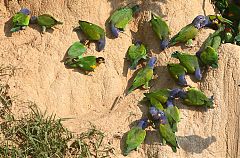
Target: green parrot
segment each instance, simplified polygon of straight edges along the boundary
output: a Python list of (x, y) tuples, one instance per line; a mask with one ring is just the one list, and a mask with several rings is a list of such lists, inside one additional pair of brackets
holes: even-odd
[(186, 86), (187, 84), (187, 82), (185, 78), (185, 74), (187, 73), (187, 69), (183, 66), (179, 64), (168, 64), (167, 67), (170, 74), (178, 83), (178, 84), (182, 86)]
[(70, 58), (66, 60), (64, 64), (72, 68), (78, 68), (78, 67), (85, 71), (86, 74), (89, 74), (90, 71), (94, 71), (94, 70), (99, 64), (104, 63), (105, 63), (105, 59), (102, 57), (98, 57), (98, 58), (94, 56), (85, 56), (87, 57)]
[(159, 113), (161, 114), (160, 121), (159, 130), (160, 134), (167, 143), (168, 144), (170, 145), (173, 151), (173, 152), (177, 152), (177, 148), (179, 148), (177, 141), (177, 138), (170, 125), (168, 122), (168, 120), (164, 112), (162, 111)]
[(173, 105), (173, 100), (169, 99), (166, 104), (166, 108), (167, 107), (164, 111), (168, 120), (169, 124), (171, 127), (173, 132), (177, 132), (177, 123), (181, 122), (180, 121), (180, 112), (178, 108), (178, 107)]
[(16, 32), (24, 29), (29, 25), (30, 19), (30, 15), (29, 17), (30, 12), (31, 11), (26, 8), (24, 8), (22, 9), (17, 13), (13, 16), (12, 21), (13, 26), (12, 27), (10, 31), (12, 32)]
[(202, 47), (196, 54), (196, 55), (199, 59), (202, 66), (211, 66), (213, 68), (217, 68), (218, 66), (218, 49), (221, 44), (221, 35), (224, 30), (224, 26), (222, 25), (221, 27), (212, 34), (210, 34), (206, 40), (204, 42)]
[(32, 16), (31, 19), (31, 23), (36, 23), (40, 26), (42, 27), (42, 33), (45, 33), (46, 31), (46, 29), (52, 28), (54, 26), (59, 24), (63, 24), (63, 23), (55, 19), (55, 18), (48, 14), (41, 14), (43, 15), (36, 16)]
[(182, 53), (178, 51), (177, 51), (173, 53), (172, 54), (171, 56), (175, 58), (179, 59), (181, 65), (185, 67), (187, 69), (187, 73), (193, 74), (194, 72), (194, 74), (196, 78), (196, 79), (201, 80), (202, 76), (197, 56), (188, 54), (186, 53)]
[(191, 106), (206, 107), (210, 108), (214, 108), (213, 103), (213, 97), (209, 98), (207, 98), (205, 94), (199, 90), (195, 88), (188, 88), (188, 90), (186, 92), (184, 91), (181, 92), (180, 98), (182, 98), (184, 103), (185, 104)]
[(145, 68), (143, 68), (139, 71), (134, 79), (132, 86), (128, 89), (128, 93), (126, 94), (129, 94), (134, 90), (139, 87), (144, 85), (146, 89), (147, 87), (148, 89), (149, 82), (153, 77), (153, 69), (157, 59), (156, 57), (151, 57), (149, 61)]
[(165, 104), (170, 96), (171, 92), (171, 91), (170, 89), (162, 88), (164, 89), (160, 89), (149, 93), (144, 93), (145, 97), (153, 104), (151, 105), (156, 105), (154, 104), (155, 102), (153, 101), (152, 103), (151, 99), (153, 98), (162, 104)]
[(76, 28), (81, 30), (82, 30), (82, 31), (90, 41), (97, 41), (97, 50), (100, 51), (104, 49), (106, 41), (105, 37), (105, 33), (104, 29), (99, 26), (86, 21), (83, 21), (79, 20), (79, 28)]
[(166, 22), (160, 17), (152, 13), (151, 15), (151, 19), (150, 22), (153, 30), (159, 39), (160, 41), (160, 47), (163, 51), (166, 47), (167, 48), (169, 41), (169, 37), (170, 31), (168, 26)]
[(115, 11), (110, 17), (108, 21), (108, 22), (110, 25), (111, 32), (115, 38), (118, 38), (119, 34), (119, 32), (123, 32), (124, 31), (127, 24), (133, 19), (133, 15), (139, 11), (139, 6), (137, 5), (134, 6), (130, 8), (128, 7), (121, 8)]
[(131, 63), (131, 67), (129, 68), (133, 69), (136, 69), (136, 67), (140, 59), (146, 59), (147, 57), (147, 51), (145, 46), (139, 42), (136, 42), (136, 44), (132, 44), (129, 48), (127, 52), (128, 58), (129, 59)]
[(206, 17), (202, 15), (198, 15), (192, 22), (193, 23), (189, 24), (180, 30), (180, 32), (176, 35), (171, 38), (169, 42), (169, 46), (172, 46), (178, 43), (186, 43), (187, 41), (187, 45), (193, 44), (192, 43), (192, 39), (194, 39), (197, 35), (198, 34), (198, 30), (205, 26), (207, 21), (207, 19)]
[(145, 127), (146, 129), (148, 125), (147, 119), (143, 119), (139, 121), (138, 125), (132, 128), (131, 129), (127, 134), (126, 140), (125, 141), (124, 152), (124, 156), (127, 156), (130, 152), (138, 147), (144, 142), (146, 135)]

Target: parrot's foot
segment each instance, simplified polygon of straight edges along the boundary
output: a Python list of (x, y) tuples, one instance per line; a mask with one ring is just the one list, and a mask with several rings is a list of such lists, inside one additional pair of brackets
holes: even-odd
[(158, 77), (158, 75), (156, 74), (154, 75), (153, 75), (152, 79), (157, 79)]
[(150, 89), (149, 84), (149, 82), (146, 82), (143, 86), (143, 88), (147, 90)]
[(193, 41), (194, 40), (190, 39), (186, 42), (186, 46), (189, 47), (193, 47)]
[(89, 71), (85, 71), (85, 75), (92, 76), (93, 76), (91, 72)]
[(44, 26), (42, 26), (42, 34), (45, 34), (46, 30), (46, 27)]
[(21, 29), (21, 30), (25, 30), (26, 28), (26, 26), (22, 26)]
[(90, 46), (90, 41), (89, 40), (85, 40), (84, 39), (83, 44), (87, 46), (88, 49)]

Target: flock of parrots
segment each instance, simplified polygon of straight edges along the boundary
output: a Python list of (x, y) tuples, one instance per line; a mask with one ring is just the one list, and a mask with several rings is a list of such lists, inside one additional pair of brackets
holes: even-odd
[[(181, 29), (178, 34), (170, 38), (170, 32), (167, 23), (158, 15), (151, 13), (151, 18), (150, 23), (153, 31), (159, 39), (160, 43), (160, 49), (162, 50), (180, 43), (184, 43), (188, 46), (192, 44), (192, 40), (196, 37), (200, 29), (208, 27), (217, 31), (209, 35), (198, 52), (194, 55), (179, 51), (173, 52), (171, 56), (178, 59), (180, 63), (169, 63), (167, 66), (169, 73), (180, 86), (189, 86), (184, 76), (187, 74), (194, 74), (195, 78), (200, 81), (202, 77), (201, 69), (212, 67), (213, 68), (218, 68), (218, 48), (223, 42), (240, 43), (240, 27), (239, 23), (240, 13), (240, 7), (233, 3), (228, 5), (227, 1), (212, 1), (220, 11), (222, 15), (209, 15), (207, 16), (199, 15), (189, 24)], [(128, 133), (125, 142), (124, 155), (128, 155), (128, 153), (135, 149), (144, 141), (146, 134), (145, 128), (151, 126), (158, 129), (163, 140), (163, 144), (167, 143), (175, 153), (179, 147), (175, 133), (177, 130), (177, 123), (180, 121), (179, 110), (173, 103), (176, 98), (182, 99), (184, 104), (191, 106), (213, 108), (213, 97), (208, 98), (204, 93), (197, 89), (190, 86), (187, 90), (177, 88), (171, 89), (161, 89), (148, 93), (144, 93), (145, 97), (143, 100), (149, 104), (149, 114), (147, 119), (141, 119), (137, 126), (132, 127)], [(96, 25), (89, 22), (79, 20), (79, 26), (75, 30), (81, 30), (85, 35), (87, 40), (83, 42), (76, 42), (71, 45), (67, 52), (67, 57), (64, 63), (67, 66), (73, 68), (81, 68), (87, 74), (92, 71), (101, 63), (105, 62), (104, 57), (87, 56), (83, 56), (87, 49), (85, 42), (91, 41), (96, 42), (98, 52), (103, 50), (106, 42), (104, 29)], [(145, 45), (138, 41), (130, 46), (127, 52), (128, 59), (131, 63), (130, 68), (135, 70), (140, 60), (145, 60), (149, 59), (145, 67), (140, 69), (133, 81), (133, 82), (126, 95), (130, 93), (141, 86), (148, 88), (149, 84), (153, 77), (153, 71), (157, 58), (155, 57), (149, 57)], [(25, 29), (29, 24), (34, 23), (42, 27), (43, 34), (49, 28), (62, 23), (51, 16), (47, 14), (36, 16), (30, 16), (30, 12), (27, 8), (23, 8), (13, 16), (13, 26), (10, 32), (16, 32)], [(126, 26), (140, 10), (139, 4), (132, 7), (127, 6), (114, 11), (107, 21), (112, 34), (117, 39), (120, 33), (124, 31)], [(232, 11), (229, 7), (235, 8)], [(237, 15), (239, 19), (234, 19)]]

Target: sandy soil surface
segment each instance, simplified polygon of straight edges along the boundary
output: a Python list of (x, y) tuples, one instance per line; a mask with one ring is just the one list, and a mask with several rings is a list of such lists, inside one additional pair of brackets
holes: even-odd
[[(177, 86), (166, 70), (167, 62), (177, 62), (170, 57), (171, 52), (178, 50), (188, 51), (193, 53), (197, 51), (205, 39), (212, 30), (201, 30), (194, 43), (194, 47), (188, 48), (181, 46), (172, 47), (160, 53), (158, 42), (152, 31), (148, 22), (150, 18), (150, 11), (153, 11), (166, 19), (174, 36), (181, 28), (191, 22), (194, 17), (200, 14), (214, 14), (213, 6), (207, 1), (193, 0), (158, 0), (147, 0), (143, 1), (125, 0), (35, 0), (28, 1), (24, 0), (0, 0), (0, 64), (6, 65), (10, 64), (18, 67), (16, 74), (9, 82), (10, 86), (10, 94), (18, 96), (18, 100), (27, 100), (35, 102), (42, 110), (46, 110), (50, 113), (54, 112), (60, 117), (75, 118), (66, 123), (67, 128), (75, 132), (85, 131), (89, 126), (89, 121), (105, 132), (108, 140), (115, 149), (116, 157), (124, 157), (121, 155), (122, 141), (117, 136), (123, 136), (129, 129), (134, 121), (146, 116), (146, 106), (138, 104), (147, 90), (137, 90), (119, 101), (115, 108), (111, 110), (113, 104), (117, 97), (122, 95), (129, 83), (128, 82), (135, 73), (127, 71), (128, 64), (125, 58), (126, 52), (132, 41), (140, 40), (148, 46), (149, 54), (158, 58), (157, 66), (155, 71), (158, 75), (157, 79), (151, 82), (151, 90), (165, 87), (170, 88)], [(128, 157), (134, 158), (147, 157), (185, 157), (189, 158), (216, 157), (220, 158), (231, 157), (240, 157), (239, 138), (239, 111), (240, 57), (240, 47), (229, 44), (223, 44), (219, 50), (220, 58), (218, 70), (211, 70), (205, 74), (202, 83), (197, 83), (189, 80), (192, 85), (198, 87), (210, 96), (214, 94), (215, 102), (215, 108), (207, 111), (187, 107), (178, 102), (182, 118), (179, 124), (179, 130), (176, 134), (179, 139), (180, 149), (174, 154), (169, 146), (159, 146), (160, 142), (156, 131), (149, 129), (146, 141), (136, 152), (132, 152)], [(62, 61), (69, 46), (74, 42), (83, 38), (72, 31), (80, 19), (92, 22), (104, 27), (107, 31), (107, 42), (105, 50), (101, 52), (97, 52), (93, 43), (85, 55), (103, 56), (106, 60), (106, 64), (100, 65), (92, 76), (87, 76), (71, 69), (66, 69)], [(34, 15), (49, 13), (64, 23), (48, 33), (41, 35), (37, 26), (32, 26), (20, 32), (9, 34), (10, 23), (8, 19), (22, 7), (28, 7)], [(124, 5), (135, 3), (141, 4), (141, 13), (127, 28), (125, 32), (117, 39), (112, 39), (107, 28), (105, 28), (105, 22), (112, 11)]]

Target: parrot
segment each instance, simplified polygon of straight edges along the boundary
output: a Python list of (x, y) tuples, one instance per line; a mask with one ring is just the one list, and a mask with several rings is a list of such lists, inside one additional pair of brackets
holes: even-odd
[(98, 58), (94, 56), (85, 56), (87, 57), (73, 58), (67, 59), (64, 64), (72, 68), (76, 68), (78, 67), (85, 71), (86, 74), (89, 74), (90, 71), (94, 71), (95, 68), (102, 63), (105, 63), (105, 59), (102, 57), (98, 57)]
[(176, 108), (178, 107), (173, 105), (173, 100), (169, 99), (166, 104), (166, 108), (167, 107), (164, 111), (167, 117), (169, 123), (173, 131), (173, 132), (177, 132), (177, 123), (180, 122), (180, 113), (178, 108)]
[(129, 48), (127, 52), (128, 58), (129, 59), (131, 63), (131, 67), (129, 68), (134, 69), (136, 69), (136, 67), (138, 63), (139, 60), (142, 59), (146, 59), (147, 57), (147, 52), (146, 47), (142, 44), (140, 43), (142, 42), (136, 42), (136, 44), (132, 44)]
[(217, 51), (219, 47), (221, 44), (221, 33), (223, 32), (224, 28), (223, 24), (221, 27), (212, 34), (210, 34), (206, 40), (204, 42), (202, 47), (196, 54), (196, 55), (199, 59), (200, 60), (200, 64), (204, 66), (211, 66), (213, 68), (217, 68), (218, 66), (218, 53)]
[(138, 147), (144, 142), (146, 135), (145, 127), (146, 129), (148, 126), (148, 120), (146, 119), (141, 119), (138, 124), (137, 126), (132, 127), (130, 131), (127, 134), (126, 140), (125, 141), (124, 152), (124, 156), (127, 156), (130, 152)]
[(99, 26), (86, 21), (83, 21), (79, 20), (79, 27), (75, 29), (79, 30), (78, 29), (82, 30), (82, 31), (90, 41), (97, 41), (97, 49), (99, 52), (103, 50), (105, 46), (106, 41), (105, 37), (105, 33), (104, 29), (103, 29)]
[(192, 40), (193, 39), (197, 36), (198, 32), (198, 30), (204, 27), (205, 27), (205, 25), (209, 23), (207, 18), (206, 17), (202, 15), (198, 15), (192, 22), (193, 23), (189, 24), (180, 30), (180, 32), (171, 38), (169, 42), (169, 46), (172, 46), (178, 43), (186, 43), (186, 41), (188, 45), (191, 44)]
[(160, 114), (161, 114), (160, 120), (159, 123), (160, 121), (159, 130), (160, 134), (163, 138), (171, 147), (173, 151), (173, 152), (177, 152), (177, 148), (179, 148), (177, 141), (177, 140), (176, 136), (171, 127), (164, 112), (162, 110)]
[(165, 104), (167, 101), (170, 95), (171, 91), (172, 90), (168, 89), (162, 88), (164, 89), (160, 89), (149, 93), (144, 93), (145, 97), (149, 100), (151, 101), (152, 97), (153, 98), (162, 104)]
[(187, 84), (187, 82), (185, 78), (185, 74), (187, 71), (187, 69), (183, 66), (179, 64), (168, 64), (167, 67), (170, 74), (177, 82), (178, 80), (178, 84), (182, 86), (186, 86)]
[(128, 89), (128, 93), (126, 94), (129, 94), (134, 90), (139, 87), (144, 85), (145, 88), (148, 88), (149, 82), (153, 77), (153, 69), (157, 59), (156, 57), (151, 57), (148, 63), (145, 68), (143, 68), (139, 71), (134, 79), (132, 86)]
[(63, 24), (63, 22), (61, 22), (55, 19), (55, 18), (48, 14), (41, 14), (43, 15), (36, 16), (32, 16), (31, 19), (31, 23), (36, 23), (40, 26), (42, 27), (42, 33), (45, 33), (46, 31), (46, 29), (52, 28), (54, 26), (59, 24)]
[[(144, 100), (148, 99), (153, 104), (151, 105), (155, 105), (156, 101), (160, 102), (162, 104), (166, 104), (169, 99), (171, 99), (171, 100), (179, 97), (179, 91), (180, 93), (181, 89), (177, 88), (172, 89), (172, 90), (164, 88), (158, 90), (156, 90), (152, 92), (148, 93), (144, 93), (145, 97)], [(159, 108), (157, 108), (161, 110), (163, 109)], [(155, 99), (152, 101), (150, 100)]]
[(196, 88), (190, 87), (190, 89), (189, 87), (185, 93), (185, 91), (181, 91), (180, 94), (179, 93), (181, 99), (183, 99), (183, 103), (190, 106), (194, 106), (203, 107), (214, 108), (213, 103), (213, 96), (210, 98), (209, 98), (201, 91)]
[(208, 24), (206, 24), (206, 27), (209, 27), (216, 30), (220, 28), (218, 27), (222, 27), (223, 24), (230, 25), (230, 26), (233, 25), (233, 22), (223, 17), (221, 16), (223, 15), (218, 14), (216, 15), (209, 15), (206, 17), (210, 20), (208, 20)]
[(181, 65), (182, 65), (187, 69), (187, 73), (191, 73), (190, 74), (194, 73), (196, 78), (196, 79), (201, 80), (202, 76), (197, 56), (188, 54), (186, 53), (182, 53), (178, 51), (177, 51), (173, 53), (172, 54), (171, 56), (175, 58), (179, 59)]
[(166, 22), (160, 17), (152, 13), (151, 15), (151, 19), (150, 22), (153, 30), (159, 39), (160, 41), (160, 47), (163, 51), (166, 47), (167, 48), (169, 41), (169, 37), (170, 31), (168, 26)]
[(17, 13), (13, 16), (12, 21), (13, 26), (10, 31), (11, 32), (16, 32), (24, 29), (29, 25), (30, 19), (30, 15), (29, 17), (30, 12), (31, 11), (26, 8), (21, 9), (18, 13)]
[(118, 38), (119, 34), (119, 32), (123, 32), (124, 31), (126, 26), (132, 19), (134, 14), (138, 12), (140, 9), (139, 10), (139, 5), (134, 5), (136, 6), (130, 7), (132, 8), (128, 7), (121, 8), (115, 11), (110, 17), (108, 21), (109, 25), (110, 23), (110, 28), (111, 32), (115, 38)]

